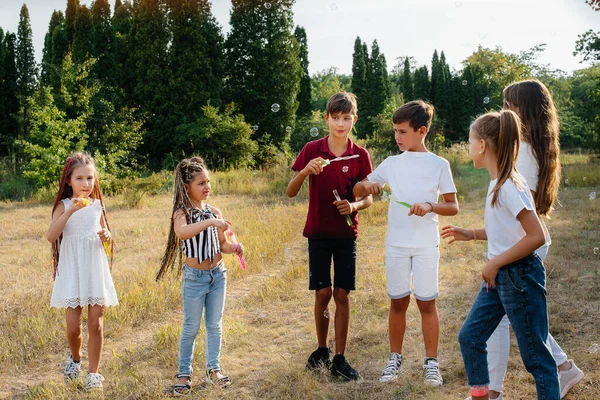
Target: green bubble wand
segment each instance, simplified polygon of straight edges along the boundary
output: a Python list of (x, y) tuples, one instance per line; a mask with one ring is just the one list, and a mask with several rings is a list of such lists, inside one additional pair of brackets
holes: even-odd
[[(337, 201), (341, 201), (341, 199), (337, 190), (335, 189), (333, 189), (333, 193)], [(348, 226), (352, 226), (352, 222), (349, 216), (349, 215), (346, 214), (345, 216)]]
[[(395, 202), (401, 205), (410, 209), (412, 206), (412, 205), (406, 202), (401, 201), (393, 199)], [(385, 183), (382, 188), (382, 194), (381, 197), (386, 197), (390, 194), (387, 191), (383, 190), (383, 188), (388, 184), (386, 183)]]

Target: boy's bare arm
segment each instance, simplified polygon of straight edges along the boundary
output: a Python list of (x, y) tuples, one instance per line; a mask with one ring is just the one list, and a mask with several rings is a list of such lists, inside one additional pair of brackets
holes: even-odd
[(356, 211), (362, 210), (368, 208), (373, 202), (373, 200), (372, 195), (368, 195), (358, 199), (357, 201), (353, 202), (353, 206)]
[[(353, 191), (353, 195), (357, 198), (363, 198), (369, 195), (376, 194), (382, 194), (382, 186), (378, 183), (373, 182), (369, 182), (367, 178), (359, 182), (354, 186)], [(365, 208), (369, 206), (372, 202), (372, 197), (370, 202)]]
[(312, 174), (318, 174), (323, 171), (323, 166), (325, 161), (322, 157), (318, 157), (313, 159), (300, 171), (295, 171), (293, 176), (289, 183), (287, 188), (286, 193), (288, 197), (295, 197), (299, 191), (303, 183), (304, 179), (308, 176)]
[(458, 204), (456, 197), (456, 193), (448, 193), (442, 195), (444, 202), (442, 203), (433, 203), (429, 202), (415, 203), (412, 205), (408, 214), (409, 216), (412, 215), (423, 216), (431, 212), (433, 212), (439, 215), (448, 216), (452, 216), (457, 214), (459, 209)]

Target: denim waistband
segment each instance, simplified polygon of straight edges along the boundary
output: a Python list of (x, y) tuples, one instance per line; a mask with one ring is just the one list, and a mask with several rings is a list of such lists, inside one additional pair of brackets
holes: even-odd
[(530, 265), (530, 263), (536, 261), (534, 260), (538, 260), (541, 265), (541, 258), (534, 252), (532, 252), (532, 253), (522, 258), (511, 263), (507, 264), (500, 268), (522, 267)]
[(190, 267), (187, 263), (184, 262), (183, 267), (184, 270), (186, 270), (197, 273), (201, 274), (203, 273), (207, 273), (212, 274), (216, 272), (221, 272), (225, 270), (224, 261), (225, 260), (221, 260), (216, 266), (208, 270), (195, 268)]

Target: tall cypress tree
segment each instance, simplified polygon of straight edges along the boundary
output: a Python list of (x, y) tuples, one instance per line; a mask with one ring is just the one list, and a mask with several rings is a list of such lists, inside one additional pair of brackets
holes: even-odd
[[(226, 41), (226, 66), (228, 74), (229, 98), (239, 106), (247, 121), (259, 127), (254, 136), (260, 144), (267, 146), (272, 145), (279, 149), (286, 146), (287, 133), (285, 127), (294, 124), (296, 111), (298, 106), (297, 96), (303, 71), (300, 63), (299, 46), (293, 34), (293, 20), (292, 7), (295, 0), (282, 0), (266, 4), (261, 1), (232, 0), (231, 30)], [(277, 113), (272, 111), (273, 103), (279, 106)]]
[(93, 33), (92, 18), (90, 9), (87, 6), (83, 5), (78, 7), (76, 17), (72, 47), (73, 57), (73, 62), (80, 64), (95, 53), (94, 46)]
[(133, 7), (130, 1), (121, 2), (121, 0), (115, 0), (114, 11), (111, 23), (114, 33), (114, 49), (113, 49), (115, 68), (113, 72), (115, 76), (114, 78), (117, 87), (121, 89), (124, 94), (128, 104), (133, 104), (133, 90), (136, 80), (136, 70), (135, 65), (130, 54), (131, 42), (131, 33), (133, 22)]
[(359, 99), (359, 103), (363, 92), (366, 86), (366, 67), (364, 49), (360, 37), (357, 36), (354, 46), (352, 69), (352, 91)]
[(413, 95), (414, 99), (419, 99), (427, 101), (430, 99), (430, 87), (429, 74), (428, 70), (426, 66), (422, 66), (415, 71), (414, 78), (414, 91)]
[(300, 51), (299, 58), (300, 56), (300, 62), (303, 72), (300, 82), (300, 89), (297, 98), (298, 104), (297, 116), (308, 116), (311, 112), (311, 82), (308, 68), (309, 64), (308, 51), (307, 37), (305, 29), (297, 25), (294, 35), (299, 45)]
[(18, 126), (17, 116), (19, 108), (18, 83), (17, 85), (18, 73), (16, 63), (16, 51), (15, 47), (16, 37), (13, 33), (6, 32), (3, 40), (0, 44), (0, 48), (2, 48), (2, 57), (0, 61), (2, 73), (2, 80), (0, 86), (0, 153), (5, 154), (10, 153), (14, 141), (18, 136), (19, 131)]
[(17, 35), (16, 64), (18, 75), (17, 81), (19, 93), (19, 100), (21, 107), (21, 133), (25, 139), (27, 136), (29, 120), (29, 114), (27, 102), (27, 98), (33, 94), (36, 83), (36, 65), (32, 40), (32, 33), (28, 9), (24, 3), (21, 9)]
[(438, 113), (438, 117), (444, 121), (444, 127), (446, 128), (450, 125), (449, 118), (451, 117), (450, 90), (451, 76), (448, 64), (447, 64), (444, 52), (442, 51), (440, 55), (438, 67), (438, 73), (435, 90), (436, 96), (436, 101), (435, 105)]
[(104, 85), (112, 86), (116, 83), (115, 74), (114, 46), (115, 36), (113, 28), (111, 24), (111, 16), (110, 5), (107, 0), (96, 0), (92, 3), (91, 10), (92, 36), (92, 48), (91, 55), (98, 59), (93, 69), (94, 75), (100, 79)]
[(414, 94), (414, 87), (412, 74), (410, 70), (410, 64), (409, 57), (406, 57), (404, 61), (402, 80), (402, 89), (403, 97), (405, 101), (410, 101), (415, 99)]
[(41, 66), (41, 73), (40, 80), (43, 85), (47, 85), (51, 84), (53, 71), (55, 70), (53, 62), (55, 58), (54, 54), (55, 52), (55, 46), (54, 42), (55, 36), (54, 32), (58, 29), (60, 30), (64, 22), (64, 16), (61, 11), (55, 10), (52, 14), (47, 32), (44, 39), (44, 45)]
[[(208, 103), (217, 107), (221, 104), (222, 82), (223, 43), (224, 39), (210, 11), (210, 4), (205, 0), (192, 0), (185, 2), (171, 1), (169, 16), (172, 38), (169, 55), (170, 75), (172, 76), (170, 91), (173, 97), (171, 101), (174, 106), (174, 111), (182, 123), (194, 121), (201, 112), (201, 108)], [(206, 52), (209, 46), (215, 46), (214, 55)], [(216, 62), (220, 63), (215, 70), (212, 63)], [(209, 31), (213, 31), (210, 37), (206, 35)], [(217, 60), (210, 60), (213, 56)]]
[(75, 24), (77, 17), (77, 13), (80, 6), (79, 0), (67, 0), (67, 5), (65, 15), (65, 29), (66, 39), (68, 44), (68, 48), (72, 46), (73, 40), (75, 33)]
[[(367, 43), (360, 43), (360, 38), (356, 37), (353, 58), (353, 73), (352, 86), (354, 94), (358, 97), (357, 103), (359, 118), (356, 124), (356, 133), (358, 138), (365, 138), (371, 130), (369, 118), (370, 114), (370, 96), (371, 92), (368, 84), (372, 79), (372, 74), (371, 63)], [(355, 89), (355, 66), (357, 66), (357, 80)], [(362, 62), (358, 58), (362, 56)], [(361, 68), (363, 72), (360, 73)]]
[(441, 73), (438, 53), (435, 49), (432, 59), (431, 71), (430, 90), (430, 101), (435, 105), (437, 101), (438, 94), (437, 89), (438, 91), (438, 82), (441, 78)]
[(375, 128), (374, 124), (370, 119), (383, 112), (390, 95), (390, 90), (388, 82), (387, 67), (385, 57), (380, 51), (377, 41), (375, 39), (372, 45), (369, 65), (370, 67), (370, 74), (367, 74), (367, 89), (364, 91), (363, 98), (366, 98), (367, 105), (366, 110), (361, 110), (361, 115), (367, 119), (367, 132), (361, 132), (360, 137), (365, 137), (371, 134)]
[(160, 166), (164, 153), (173, 147), (172, 129), (178, 124), (172, 118), (173, 108), (170, 103), (172, 95), (169, 91), (169, 83), (171, 79), (168, 64), (168, 46), (171, 39), (168, 24), (164, 0), (141, 0), (134, 3), (132, 29), (130, 35), (130, 60), (136, 73), (132, 89), (132, 101), (133, 105), (140, 108), (140, 112), (147, 116), (146, 121), (146, 132), (142, 149), (150, 155), (150, 162), (153, 167)]

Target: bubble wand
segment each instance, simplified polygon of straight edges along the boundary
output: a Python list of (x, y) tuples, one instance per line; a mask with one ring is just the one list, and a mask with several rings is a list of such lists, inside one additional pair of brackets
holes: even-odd
[(323, 164), (323, 167), (328, 166), (331, 162), (342, 161), (343, 161), (360, 157), (359, 153), (355, 155), (352, 155), (343, 157), (339, 157), (332, 159), (326, 159)]
[[(337, 201), (341, 201), (339, 194), (335, 188), (333, 191), (333, 193)], [(345, 216), (348, 226), (352, 226), (352, 222), (349, 216), (349, 215), (346, 214)]]
[[(228, 234), (231, 238), (232, 242), (234, 245), (234, 252), (235, 250), (236, 254), (239, 248), (239, 244), (236, 239), (235, 234), (229, 229), (227, 232)], [(239, 260), (242, 270), (246, 270), (246, 265), (242, 255), (238, 254), (237, 255)]]

